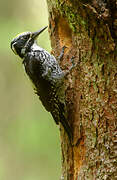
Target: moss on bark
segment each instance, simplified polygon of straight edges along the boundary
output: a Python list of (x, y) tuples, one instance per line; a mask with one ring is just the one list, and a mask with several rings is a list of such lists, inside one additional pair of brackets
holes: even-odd
[(100, 180), (104, 179), (113, 180), (117, 178), (116, 171), (117, 173), (117, 156), (116, 152), (117, 146), (117, 76), (117, 34), (116, 30), (117, 26), (116, 20), (117, 16), (116, 1), (92, 0), (93, 1), (77, 0), (53, 0), (47, 1), (49, 13), (49, 31), (54, 55), (57, 57), (64, 44), (67, 48), (65, 52), (64, 59), (61, 63), (61, 67), (70, 66), (70, 59), (73, 55), (75, 58), (75, 62), (78, 63), (77, 68), (75, 68), (66, 81), (66, 99), (68, 112), (69, 116), (68, 120), (72, 128), (74, 136), (74, 146), (70, 146), (69, 142), (62, 128), (61, 133), (62, 163), (62, 176), (66, 180), (81, 180), (88, 179), (92, 180), (96, 179)]

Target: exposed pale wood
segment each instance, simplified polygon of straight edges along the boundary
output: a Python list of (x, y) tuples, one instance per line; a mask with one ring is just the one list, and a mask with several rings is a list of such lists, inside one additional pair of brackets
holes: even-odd
[(47, 1), (49, 13), (49, 30), (53, 52), (56, 57), (59, 55), (61, 50), (64, 45), (67, 47), (65, 51), (64, 59), (61, 64), (62, 68), (70, 67), (70, 58), (75, 55), (75, 62), (79, 64), (68, 77), (66, 81), (66, 99), (68, 112), (69, 116), (68, 120), (72, 128), (74, 136), (73, 145), (72, 147), (62, 127), (61, 134), (62, 166), (62, 175), (61, 179), (68, 180), (112, 180), (117, 179), (117, 47), (117, 2), (114, 0), (107, 0), (109, 1), (99, 0), (88, 1), (82, 0), (81, 1), (75, 0), (72, 1), (68, 0), (49, 0)]

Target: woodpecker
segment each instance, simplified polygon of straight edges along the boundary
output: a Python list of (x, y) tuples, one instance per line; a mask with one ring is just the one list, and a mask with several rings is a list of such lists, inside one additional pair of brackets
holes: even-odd
[[(54, 56), (49, 53), (44, 49), (37, 45), (37, 38), (47, 27), (47, 26), (35, 32), (25, 32), (17, 35), (11, 42), (11, 48), (13, 52), (17, 55), (23, 60), (22, 62), (24, 66), (26, 73), (30, 79), (33, 83), (34, 84), (36, 93), (41, 101), (46, 110), (51, 113), (53, 118), (58, 126), (59, 123), (61, 123), (68, 136), (71, 142), (72, 138), (72, 131), (67, 118), (67, 112), (65, 100), (65, 90), (64, 83), (65, 77), (67, 73), (63, 71), (59, 65), (59, 63)], [(63, 50), (61, 54), (60, 53), (60, 58), (62, 57), (64, 52), (64, 47)]]

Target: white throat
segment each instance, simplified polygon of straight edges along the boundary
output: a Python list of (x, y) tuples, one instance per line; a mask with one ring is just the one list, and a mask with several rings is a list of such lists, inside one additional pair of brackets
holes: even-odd
[(39, 47), (35, 41), (34, 43), (31, 47), (31, 48), (33, 51), (38, 50), (42, 51), (44, 49), (40, 47)]

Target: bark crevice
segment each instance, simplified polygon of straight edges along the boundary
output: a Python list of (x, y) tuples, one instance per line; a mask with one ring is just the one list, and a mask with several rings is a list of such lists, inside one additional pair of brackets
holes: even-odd
[(61, 132), (61, 144), (63, 161), (62, 162), (62, 173), (65, 180), (86, 180), (84, 179), (97, 180), (107, 179), (113, 180), (117, 178), (116, 172), (117, 170), (117, 107), (117, 51), (116, 47), (117, 39), (117, 5), (115, 0), (94, 0), (90, 1), (80, 0), (81, 1), (73, 0), (74, 1), (68, 0), (52, 0), (48, 1), (49, 9), (50, 37), (54, 54), (57, 58), (64, 44), (66, 47), (65, 54), (61, 66), (63, 69), (71, 67), (70, 58), (75, 55), (75, 61), (78, 65), (70, 74), (65, 82), (66, 88), (66, 100), (69, 118), (67, 118), (72, 128), (74, 137), (73, 146), (71, 146), (63, 130)]

